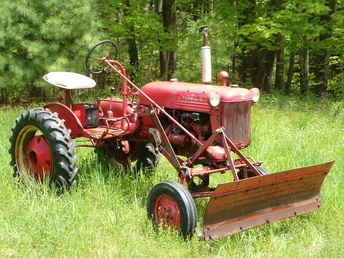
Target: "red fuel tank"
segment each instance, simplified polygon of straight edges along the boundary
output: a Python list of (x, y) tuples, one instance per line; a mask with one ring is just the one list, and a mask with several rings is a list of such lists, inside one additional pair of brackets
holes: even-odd
[[(253, 101), (253, 92), (247, 89), (222, 86), (216, 86), (212, 85), (182, 82), (159, 81), (146, 84), (142, 89), (144, 92), (160, 105), (172, 109), (179, 109), (191, 111), (206, 112), (210, 112), (211, 108), (209, 101), (210, 94), (218, 94), (221, 102), (242, 102)], [(144, 96), (140, 96), (140, 104), (151, 104)]]

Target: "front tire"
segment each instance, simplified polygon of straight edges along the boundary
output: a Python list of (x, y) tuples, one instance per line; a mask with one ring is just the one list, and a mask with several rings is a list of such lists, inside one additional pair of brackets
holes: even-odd
[(197, 221), (197, 213), (194, 201), (190, 193), (180, 184), (172, 181), (163, 181), (153, 187), (148, 197), (147, 208), (148, 217), (152, 220), (153, 224), (156, 228), (160, 225), (169, 226), (178, 231), (182, 234), (184, 238), (190, 238), (194, 233)]
[(59, 188), (69, 188), (73, 183), (77, 173), (77, 169), (75, 164), (76, 160), (76, 156), (74, 148), (74, 144), (70, 136), (69, 132), (65, 126), (63, 121), (50, 111), (42, 108), (34, 108), (23, 113), (17, 119), (15, 124), (12, 129), (12, 135), (10, 139), (11, 146), (9, 152), (11, 155), (11, 164), (14, 170), (14, 176), (19, 177), (30, 176), (39, 181), (47, 178)]

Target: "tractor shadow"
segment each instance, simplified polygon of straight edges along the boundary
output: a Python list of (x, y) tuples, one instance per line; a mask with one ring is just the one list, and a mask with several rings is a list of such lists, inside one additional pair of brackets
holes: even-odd
[(121, 195), (125, 201), (130, 202), (133, 198), (137, 199), (139, 197), (141, 205), (145, 206), (146, 199), (151, 187), (154, 185), (155, 171), (137, 171), (134, 163), (128, 170), (119, 165), (101, 163), (93, 153), (91, 153), (85, 157), (81, 157), (78, 162), (78, 175), (76, 189), (83, 189), (91, 187), (101, 187), (106, 186), (112, 188), (113, 191)]

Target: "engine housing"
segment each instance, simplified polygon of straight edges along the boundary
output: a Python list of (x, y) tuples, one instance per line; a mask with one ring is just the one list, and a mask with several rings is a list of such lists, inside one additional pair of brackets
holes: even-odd
[[(182, 82), (159, 81), (148, 83), (141, 89), (167, 111), (181, 124), (192, 133), (200, 140), (206, 140), (214, 131), (220, 127), (224, 127), (227, 135), (241, 148), (246, 147), (250, 142), (250, 112), (253, 101), (253, 92), (244, 88), (220, 86)], [(165, 128), (171, 142), (182, 147), (188, 146), (192, 143), (187, 136), (173, 124), (169, 125), (168, 119), (165, 123)], [(210, 98), (211, 94), (216, 94), (220, 97), (219, 105), (215, 107), (210, 104)], [(139, 104), (148, 105), (150, 102), (142, 95), (139, 100)]]

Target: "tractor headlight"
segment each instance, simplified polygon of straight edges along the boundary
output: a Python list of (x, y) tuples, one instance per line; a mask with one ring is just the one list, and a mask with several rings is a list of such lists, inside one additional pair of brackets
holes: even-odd
[(219, 93), (215, 92), (210, 92), (209, 95), (209, 104), (213, 107), (217, 107), (220, 103), (220, 97)]
[(249, 90), (252, 92), (252, 99), (254, 103), (258, 102), (258, 101), (260, 97), (260, 92), (258, 88), (253, 88)]

